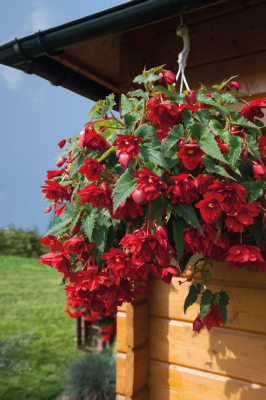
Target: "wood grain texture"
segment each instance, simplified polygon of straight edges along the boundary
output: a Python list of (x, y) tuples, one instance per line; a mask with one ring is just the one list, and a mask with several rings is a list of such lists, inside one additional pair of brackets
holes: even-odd
[(124, 312), (119, 312), (118, 311), (116, 320), (117, 324), (116, 346), (118, 352), (126, 353), (127, 349), (126, 340), (126, 313)]
[(116, 358), (116, 390), (118, 394), (126, 395), (125, 394), (125, 387), (126, 367), (126, 354), (118, 352)]
[(262, 386), (249, 383), (213, 374), (178, 366), (171, 364), (167, 364), (160, 362), (150, 361), (150, 376), (149, 380), (151, 399), (155, 400), (160, 399), (179, 400), (183, 399), (190, 400), (205, 400), (208, 398), (212, 400), (261, 400), (266, 399), (266, 388)]
[(192, 331), (192, 325), (191, 323), (155, 318), (151, 318), (150, 323), (150, 357), (156, 360), (209, 372), (216, 373), (233, 378), (266, 385), (266, 377), (265, 373), (266, 363), (266, 336), (249, 334), (233, 331), (223, 328), (213, 328), (209, 332), (205, 329), (198, 333)]
[(143, 302), (133, 303), (127, 305), (126, 318), (126, 343), (127, 347), (132, 349), (148, 341), (149, 337), (149, 303), (147, 299), (144, 299)]
[(126, 365), (125, 388), (125, 392), (126, 396), (133, 396), (139, 391), (147, 385), (148, 381), (149, 356), (149, 347), (148, 343), (144, 343), (144, 344), (134, 349), (128, 349), (126, 356)]

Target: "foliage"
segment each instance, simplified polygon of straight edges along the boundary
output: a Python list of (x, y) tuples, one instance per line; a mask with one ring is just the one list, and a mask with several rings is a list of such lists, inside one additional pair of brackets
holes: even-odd
[(10, 227), (4, 229), (0, 231), (0, 254), (5, 255), (10, 255), (24, 257), (37, 257), (41, 255), (46, 253), (47, 251), (43, 245), (40, 240), (41, 238), (39, 234), (34, 231), (24, 231), (20, 229), (15, 229), (14, 227)]
[(64, 389), (62, 395), (67, 397), (70, 400), (115, 400), (116, 393), (115, 389), (116, 377), (115, 356), (109, 356), (107, 352), (102, 354), (94, 354), (78, 360), (71, 360), (64, 381)]
[[(186, 282), (191, 282), (195, 273), (201, 272), (201, 282), (192, 282), (184, 306), (184, 310), (200, 299), (200, 313), (197, 319), (197, 332), (205, 325), (208, 329), (225, 324), (229, 299), (225, 291), (213, 293), (211, 289), (212, 277), (209, 267), (213, 260), (227, 262), (229, 267), (245, 268), (254, 272), (266, 272), (266, 249), (264, 242), (265, 206), (266, 144), (265, 129), (255, 117), (262, 118), (266, 99), (258, 99), (245, 106), (240, 113), (233, 110), (230, 104), (242, 105), (240, 85), (231, 78), (219, 85), (213, 86), (216, 90), (211, 96), (203, 85), (198, 93), (192, 90), (178, 93), (175, 87), (175, 75), (161, 66), (145, 72), (133, 79), (137, 89), (121, 97), (121, 121), (115, 117), (112, 110), (115, 104), (112, 94), (93, 108), (88, 122), (64, 153), (69, 156), (56, 162), (61, 167), (66, 161), (66, 166), (61, 171), (47, 171), (50, 178), (43, 187), (43, 192), (60, 218), (42, 240), (45, 245), (49, 245), (52, 253), (41, 257), (41, 263), (54, 267), (62, 274), (68, 295), (86, 309), (114, 312), (124, 302), (130, 302), (141, 293), (152, 295), (147, 283), (148, 272), (158, 276), (167, 284), (184, 272), (192, 255), (203, 254), (203, 264), (196, 263), (194, 271)], [(63, 204), (65, 208), (59, 211), (56, 207)], [(135, 282), (141, 283), (136, 288)]]

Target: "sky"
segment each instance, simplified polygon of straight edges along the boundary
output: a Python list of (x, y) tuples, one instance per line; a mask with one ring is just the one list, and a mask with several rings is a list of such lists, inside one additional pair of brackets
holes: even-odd
[[(87, 119), (86, 115), (93, 106), (93, 102), (61, 87), (53, 87), (49, 82), (34, 75), (27, 75), (20, 71), (0, 65), (0, 133), (1, 143), (0, 170), (0, 229), (10, 226), (26, 230), (37, 230), (42, 235), (46, 233), (52, 215), (43, 213), (48, 204), (40, 199), (44, 196), (39, 187), (44, 184), (47, 169), (57, 169), (54, 158), (61, 152), (57, 144), (60, 140), (72, 137), (80, 132)], [(96, 2), (91, 0), (80, 0), (75, 2), (63, 0), (54, 1), (50, 0), (11, 0), (0, 2), (0, 43), (35, 32), (40, 29), (44, 29), (126, 2), (122, 0), (100, 0)]]

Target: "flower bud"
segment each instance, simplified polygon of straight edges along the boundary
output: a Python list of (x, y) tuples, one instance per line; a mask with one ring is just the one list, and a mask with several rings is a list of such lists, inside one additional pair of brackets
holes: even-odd
[(66, 142), (66, 140), (61, 140), (58, 144), (58, 146), (62, 149), (64, 146)]
[(164, 78), (166, 83), (170, 85), (174, 83), (176, 83), (176, 77), (174, 73), (172, 71), (168, 70), (164, 72)]
[(254, 174), (257, 179), (262, 179), (265, 173), (266, 173), (266, 169), (263, 165), (259, 164), (254, 164), (253, 166), (253, 170)]
[(59, 168), (65, 163), (66, 159), (65, 157), (60, 157), (56, 162), (57, 167), (59, 167)]
[(240, 131), (240, 130), (238, 126), (231, 126), (230, 128), (230, 132), (235, 135), (241, 132)]
[(189, 91), (187, 96), (186, 97), (187, 103), (190, 105), (194, 105), (197, 99), (197, 94), (194, 90), (190, 90), (192, 91)]
[(78, 233), (81, 227), (80, 223), (77, 223), (73, 229), (71, 230), (71, 234), (74, 235)]
[(144, 199), (143, 194), (141, 189), (137, 188), (132, 192), (132, 197), (135, 202), (135, 203), (140, 204), (142, 203)]
[(50, 207), (47, 207), (44, 212), (45, 213), (49, 213), (52, 209), (51, 205)]
[(242, 155), (245, 161), (247, 161), (248, 157), (248, 152), (245, 148), (243, 151), (242, 149)]
[(199, 334), (199, 332), (202, 328), (203, 327), (203, 323), (200, 319), (200, 316), (199, 316), (194, 320), (193, 325), (193, 331), (197, 331)]
[(158, 81), (159, 84), (163, 84), (166, 83), (164, 76), (164, 74), (163, 73), (159, 73), (160, 79)]
[(227, 90), (231, 91), (233, 88), (236, 92), (240, 92), (238, 91), (242, 88), (241, 87), (237, 81), (233, 81), (229, 83), (226, 88), (227, 88)]
[(179, 139), (181, 140), (178, 140), (177, 145), (177, 149), (180, 150), (182, 149), (180, 148), (182, 148), (184, 144), (184, 140), (183, 139)]
[(167, 228), (164, 226), (158, 226), (155, 230), (155, 234), (158, 236), (162, 237), (163, 239), (167, 240), (168, 238)]
[(126, 153), (122, 153), (119, 157), (118, 163), (125, 169), (127, 166), (130, 158), (128, 154)]
[(71, 142), (71, 138), (68, 138), (67, 140), (70, 144)]

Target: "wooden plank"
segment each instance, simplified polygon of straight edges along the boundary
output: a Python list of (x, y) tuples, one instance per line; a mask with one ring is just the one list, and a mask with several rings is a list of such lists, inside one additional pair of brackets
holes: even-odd
[(149, 318), (149, 303), (147, 299), (143, 299), (145, 300), (135, 303), (129, 304), (127, 305), (126, 320), (126, 343), (127, 347), (132, 349), (148, 341), (149, 337), (149, 326), (148, 322)]
[[(228, 307), (227, 320), (226, 327), (248, 332), (261, 333), (266, 334), (266, 319), (261, 317), (261, 304), (266, 303), (266, 288), (257, 288), (253, 286), (241, 287), (230, 286), (225, 282), (219, 282), (215, 281), (209, 287), (213, 292), (225, 289), (230, 299)], [(149, 282), (149, 286), (154, 295), (150, 298), (150, 312), (151, 316), (180, 320), (184, 321), (193, 322), (199, 312), (199, 301), (188, 308), (186, 314), (184, 314), (184, 302), (190, 287), (190, 283), (185, 283), (179, 286), (179, 280), (184, 281), (184, 279), (173, 279), (171, 285), (166, 285), (161, 279), (151, 278)], [(261, 279), (258, 273), (257, 280)], [(241, 274), (242, 270), (237, 272)]]
[(150, 361), (150, 374), (149, 382), (151, 399), (156, 400), (166, 399), (173, 400), (181, 399), (192, 400), (206, 400), (206, 398), (213, 400), (226, 400), (230, 399), (239, 400), (262, 400), (266, 398), (266, 388), (262, 386), (248, 383), (248, 382), (241, 381), (222, 376), (187, 368), (155, 361)]
[(118, 352), (126, 353), (127, 349), (126, 340), (126, 313), (124, 312), (119, 312), (118, 311), (116, 320), (117, 322), (117, 330), (116, 343), (116, 347)]
[(266, 336), (242, 333), (233, 331), (223, 328), (213, 328), (208, 332), (205, 327), (200, 333), (193, 332), (191, 323), (155, 318), (150, 318), (150, 357), (155, 360), (201, 370), (227, 376), (231, 378), (245, 380), (254, 383), (266, 385), (266, 377), (265, 373), (266, 361)]
[(119, 394), (125, 394), (125, 387), (126, 367), (126, 354), (124, 353), (117, 352), (116, 359), (116, 392)]
[(134, 349), (128, 349), (126, 356), (126, 365), (125, 388), (125, 393), (129, 398), (135, 394), (147, 385), (148, 381), (149, 356), (149, 347), (148, 343), (144, 343), (143, 345), (139, 346)]
[(123, 303), (122, 305), (117, 307), (117, 311), (120, 312), (118, 311), (126, 312), (126, 309), (127, 303)]

